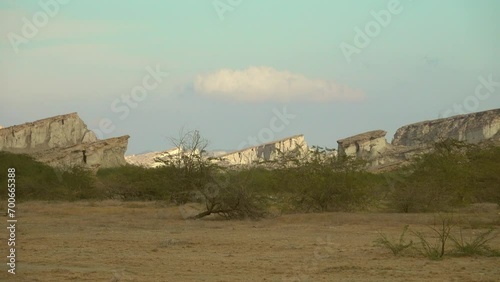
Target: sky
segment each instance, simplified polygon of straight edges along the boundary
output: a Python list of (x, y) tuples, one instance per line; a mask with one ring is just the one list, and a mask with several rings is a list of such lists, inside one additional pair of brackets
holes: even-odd
[(176, 138), (181, 130), (198, 130), (209, 142), (209, 150), (232, 150), (303, 133), (308, 144), (337, 148), (337, 140), (372, 130), (386, 130), (389, 143), (398, 127), (421, 121), (498, 108), (500, 103), (500, 1), (430, 0), (374, 0), (370, 1), (334, 0), (160, 0), (137, 1), (60, 0), (1, 0), (0, 6), (0, 125), (5, 127), (75, 111), (101, 139), (130, 134), (127, 155), (172, 148), (170, 137)]

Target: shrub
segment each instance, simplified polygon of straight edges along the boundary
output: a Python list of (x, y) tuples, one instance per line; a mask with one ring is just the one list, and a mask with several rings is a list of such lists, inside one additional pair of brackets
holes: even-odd
[(453, 207), (463, 206), (474, 202), (476, 193), (474, 176), (472, 171), (473, 165), (468, 157), (468, 152), (478, 149), (474, 146), (465, 144), (461, 142), (450, 140), (439, 143), (436, 143), (433, 151), (418, 157), (415, 162), (399, 170), (395, 176), (403, 181), (396, 181), (390, 197), (391, 206), (401, 212), (416, 212), (439, 211), (446, 211)]
[[(19, 154), (14, 154), (0, 151), (0, 171), (7, 171), (8, 168), (16, 168), (16, 199), (21, 201), (26, 200), (74, 200), (96, 198), (101, 198), (103, 195), (96, 189), (95, 182), (95, 178), (91, 172), (81, 167), (73, 167), (62, 170), (54, 168), (34, 160), (33, 158), (27, 155)], [(6, 173), (0, 173), (0, 183), (6, 183)], [(0, 199), (6, 196), (0, 193)]]
[(383, 233), (379, 233), (380, 238), (379, 238), (375, 241), (376, 245), (384, 247), (390, 249), (394, 255), (398, 255), (403, 251), (409, 248), (413, 245), (413, 241), (406, 242), (405, 235), (408, 230), (409, 226), (410, 225), (405, 225), (402, 232), (397, 241), (393, 239), (389, 239), (387, 235)]
[(450, 233), (454, 225), (453, 221), (453, 217), (443, 216), (440, 215), (440, 224), (437, 226), (435, 222), (433, 226), (428, 227), (435, 233), (437, 238), (435, 243), (430, 242), (421, 232), (412, 232), (420, 241), (421, 249), (418, 249), (418, 251), (430, 259), (435, 260), (441, 259), (445, 255), (446, 242), (450, 237)]
[(465, 239), (463, 235), (462, 228), (460, 228), (459, 237), (451, 236), (450, 237), (455, 246), (455, 251), (457, 255), (471, 256), (472, 255), (500, 256), (498, 251), (492, 249), (488, 244), (491, 240), (495, 239), (494, 229), (492, 228), (478, 234), (474, 237), (470, 237), (469, 239)]

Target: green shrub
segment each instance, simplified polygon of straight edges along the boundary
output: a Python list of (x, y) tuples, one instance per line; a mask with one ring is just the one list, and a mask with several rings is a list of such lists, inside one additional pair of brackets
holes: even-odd
[(395, 174), (400, 181), (395, 181), (390, 197), (390, 202), (392, 207), (401, 212), (415, 212), (446, 211), (456, 207), (461, 207), (477, 201), (478, 190), (477, 185), (478, 180), (474, 168), (476, 164), (470, 159), (470, 153), (479, 150), (477, 146), (464, 144), (465, 143), (452, 140), (436, 143), (432, 152), (419, 156), (414, 163), (398, 170)]
[(467, 239), (463, 235), (462, 228), (460, 228), (459, 237), (453, 236), (449, 236), (455, 246), (455, 253), (460, 256), (484, 255), (487, 256), (499, 256), (499, 252), (491, 248), (488, 244), (491, 240), (495, 239), (494, 229), (492, 227), (486, 231), (480, 233)]

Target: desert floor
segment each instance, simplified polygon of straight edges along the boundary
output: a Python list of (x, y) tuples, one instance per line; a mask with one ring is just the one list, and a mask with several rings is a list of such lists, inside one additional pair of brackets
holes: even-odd
[[(0, 273), (0, 281), (500, 281), (500, 257), (447, 257), (437, 262), (418, 255), (395, 256), (388, 250), (374, 245), (373, 241), (378, 238), (378, 231), (397, 238), (405, 224), (410, 224), (410, 229), (432, 234), (427, 225), (434, 223), (434, 214), (347, 213), (296, 214), (278, 216), (258, 221), (228, 221), (209, 218), (194, 221), (183, 219), (185, 215), (193, 212), (194, 206), (168, 207), (152, 202), (135, 202), (103, 201), (67, 203), (30, 202), (20, 203), (17, 209), (18, 220), (16, 233), (17, 251), (16, 275), (8, 274), (5, 262)], [(489, 245), (500, 250), (500, 210), (492, 206), (486, 206), (460, 213), (461, 218), (468, 223), (465, 235), (479, 232), (487, 226), (494, 226), (498, 235)], [(2, 255), (6, 263), (8, 230), (4, 227), (1, 232)], [(3, 217), (5, 227), (7, 217)]]

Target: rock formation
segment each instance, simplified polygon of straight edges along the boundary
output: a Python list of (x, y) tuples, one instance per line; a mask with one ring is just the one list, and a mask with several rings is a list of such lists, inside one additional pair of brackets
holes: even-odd
[[(167, 160), (172, 157), (175, 158), (179, 156), (180, 149), (176, 148), (174, 148), (164, 151), (157, 151), (140, 154), (136, 154), (127, 156), (125, 156), (125, 159), (128, 164), (149, 168), (153, 168), (160, 167), (165, 165), (165, 163), (157, 160)], [(216, 158), (222, 155), (228, 153), (224, 151), (212, 151), (207, 153), (203, 156), (209, 157)]]
[(338, 151), (340, 155), (346, 155), (367, 160), (369, 164), (369, 169), (375, 171), (390, 170), (399, 166), (406, 164), (417, 155), (431, 151), (433, 146), (437, 142), (452, 139), (476, 144), (486, 141), (491, 141), (495, 142), (500, 141), (500, 109), (496, 109), (487, 111), (416, 123), (404, 126), (398, 129), (391, 144), (387, 143), (385, 138), (386, 132), (381, 130), (373, 131), (357, 135), (337, 141), (338, 145)]
[(124, 154), (127, 148), (129, 136), (125, 136), (102, 140), (98, 140), (95, 134), (89, 129), (76, 113), (57, 116), (23, 124), (0, 129), (0, 151), (4, 151), (31, 155), (36, 159), (55, 167), (65, 167), (79, 165), (94, 168), (106, 168), (120, 166), (126, 164)]
[(306, 143), (303, 135), (296, 135), (290, 137), (251, 147), (219, 156), (219, 158), (222, 158), (225, 164), (230, 165), (248, 165), (262, 161), (268, 161), (273, 159), (276, 155), (278, 151), (283, 152), (290, 151), (298, 148), (304, 152), (308, 150), (307, 143)]
[(337, 141), (338, 145), (338, 153), (341, 155), (356, 156), (354, 157), (373, 160), (377, 162), (383, 153), (386, 151), (388, 143), (387, 142), (385, 136), (388, 132), (381, 130), (375, 130), (340, 140)]
[(493, 110), (475, 113), (428, 121), (421, 122), (404, 126), (398, 129), (394, 137), (392, 144), (398, 146), (415, 146), (438, 142), (449, 138), (470, 143), (478, 143), (491, 138), (498, 134), (500, 129), (500, 108)]
[(150, 168), (154, 168), (166, 165), (165, 163), (157, 160), (167, 160), (172, 157), (173, 158), (177, 157), (181, 153), (181, 149), (177, 148), (173, 148), (165, 151), (156, 152), (152, 152), (141, 154), (126, 156), (125, 159), (128, 164)]
[[(308, 150), (307, 144), (304, 139), (304, 135), (296, 135), (282, 139), (228, 153), (224, 151), (207, 152), (204, 156), (206, 157), (215, 158), (213, 161), (225, 166), (242, 165), (248, 165), (255, 164), (261, 161), (268, 161), (273, 159), (276, 155), (278, 151), (284, 152), (300, 148), (304, 152)], [(157, 159), (167, 160), (169, 158), (176, 158), (182, 150), (175, 148), (169, 150), (165, 151), (126, 156), (125, 159), (129, 164), (151, 168), (159, 167), (165, 164)]]

